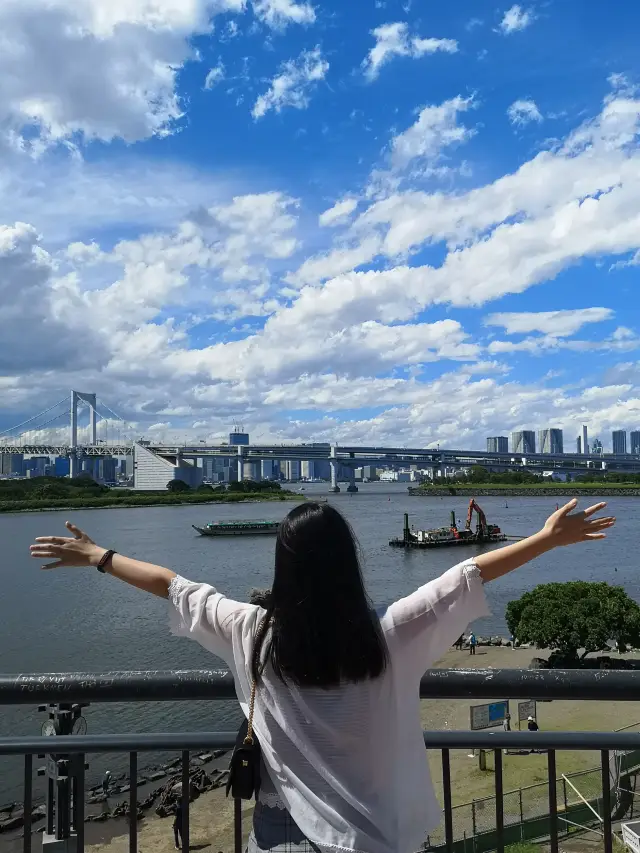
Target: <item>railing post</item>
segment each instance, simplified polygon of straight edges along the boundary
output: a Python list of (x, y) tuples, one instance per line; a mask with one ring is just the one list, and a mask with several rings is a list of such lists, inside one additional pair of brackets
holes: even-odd
[(604, 853), (612, 853), (613, 847), (612, 831), (611, 812), (611, 786), (609, 760), (609, 750), (601, 750), (601, 756), (602, 800), (604, 843)]
[(519, 798), (520, 823), (521, 840), (524, 841), (524, 818), (523, 805), (522, 788), (518, 788)]
[(73, 778), (73, 813), (74, 827), (76, 834), (76, 853), (84, 853), (84, 830), (85, 808), (85, 755), (81, 753), (73, 756), (75, 763), (76, 771)]
[(497, 848), (497, 853), (504, 853), (504, 822), (503, 781), (502, 749), (494, 749), (494, 755), (495, 777), (495, 794), (496, 798), (495, 805)]
[(445, 836), (447, 853), (452, 853), (453, 849), (453, 826), (450, 765), (450, 754), (448, 749), (442, 749), (443, 788), (445, 821)]
[(23, 853), (31, 853), (32, 843), (32, 819), (31, 819), (33, 804), (32, 790), (33, 774), (33, 756), (29, 754), (24, 756), (24, 790), (23, 794), (24, 816), (24, 834)]
[(129, 803), (129, 853), (137, 853), (137, 789), (138, 764), (136, 752), (131, 752), (129, 758), (129, 776), (130, 780)]
[(548, 788), (549, 804), (550, 826), (550, 853), (558, 853), (558, 818), (557, 813), (556, 754), (554, 750), (549, 750), (547, 754), (548, 764)]
[(189, 751), (182, 751), (182, 789), (181, 793), (182, 805), (182, 824), (180, 828), (181, 832), (182, 853), (189, 853), (189, 832), (190, 824), (189, 815), (190, 793), (190, 756)]

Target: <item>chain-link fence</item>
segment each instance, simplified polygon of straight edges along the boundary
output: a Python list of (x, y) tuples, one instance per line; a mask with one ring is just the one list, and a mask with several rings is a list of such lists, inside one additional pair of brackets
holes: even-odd
[[(561, 776), (556, 781), (558, 829), (562, 833), (579, 826), (599, 821), (597, 815), (602, 815), (602, 778), (601, 767)], [(549, 784), (544, 782), (506, 792), (503, 796), (503, 816), (506, 837), (511, 838), (509, 843), (543, 837), (548, 834), (549, 812)], [(475, 853), (488, 848), (476, 842), (479, 836), (489, 836), (496, 831), (496, 796), (490, 796), (453, 807), (452, 812), (454, 842), (458, 843), (457, 850)], [(618, 804), (628, 787), (631, 795), (627, 808), (633, 808), (636, 775), (640, 770), (640, 751), (612, 757), (612, 774), (612, 802)], [(424, 846), (425, 851), (434, 850), (445, 845), (444, 822), (437, 830), (430, 834)]]

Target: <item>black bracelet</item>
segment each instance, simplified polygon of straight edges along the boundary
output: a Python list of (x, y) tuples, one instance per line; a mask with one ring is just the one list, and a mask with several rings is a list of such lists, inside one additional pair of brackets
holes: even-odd
[(99, 572), (105, 573), (105, 567), (107, 563), (117, 552), (111, 549), (106, 551), (100, 560), (96, 567)]

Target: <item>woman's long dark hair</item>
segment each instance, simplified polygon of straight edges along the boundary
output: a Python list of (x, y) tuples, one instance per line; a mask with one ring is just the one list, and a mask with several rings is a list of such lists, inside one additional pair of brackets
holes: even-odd
[(356, 682), (379, 676), (387, 664), (387, 647), (378, 620), (364, 587), (355, 537), (347, 521), (331, 505), (307, 502), (293, 509), (282, 522), (277, 535), (274, 580), (265, 618), (256, 638), (252, 664), (253, 677), (258, 681), (266, 663), (270, 662), (277, 676), (299, 685), (329, 688), (347, 682)]

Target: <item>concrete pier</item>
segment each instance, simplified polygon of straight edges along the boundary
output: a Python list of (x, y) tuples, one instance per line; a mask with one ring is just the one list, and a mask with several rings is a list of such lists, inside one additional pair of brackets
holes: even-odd
[(330, 463), (331, 475), (331, 486), (330, 491), (333, 493), (338, 493), (341, 491), (338, 485), (338, 476), (337, 478), (338, 471), (337, 467), (338, 465), (336, 457), (336, 448), (332, 446), (331, 451)]

